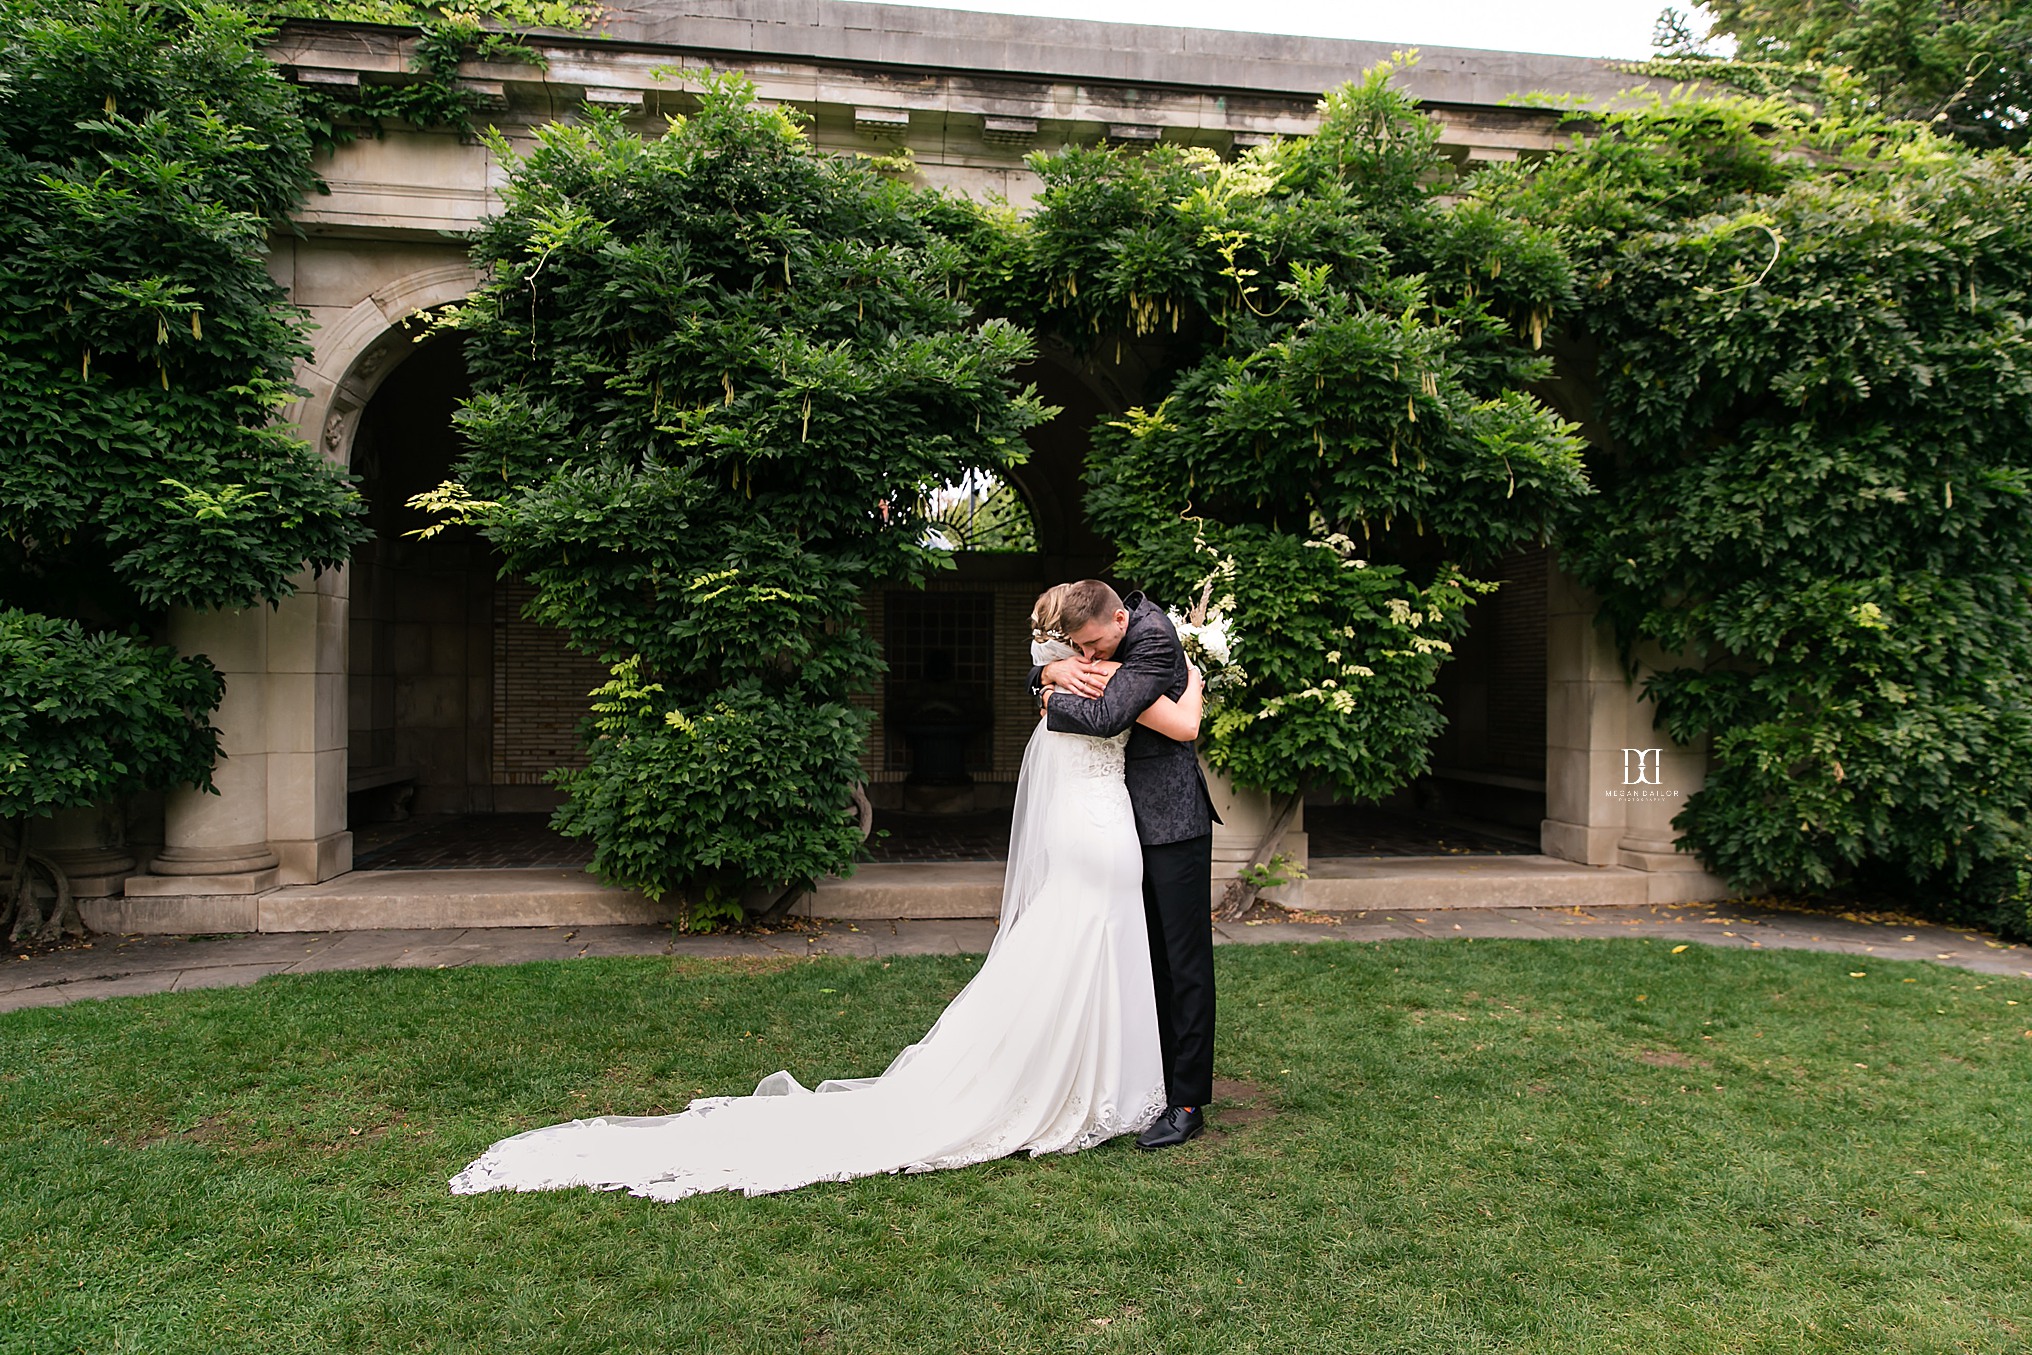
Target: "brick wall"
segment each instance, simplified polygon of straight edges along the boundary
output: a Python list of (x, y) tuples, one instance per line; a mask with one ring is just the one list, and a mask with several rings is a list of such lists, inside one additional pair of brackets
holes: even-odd
[[(1451, 725), (1435, 752), (1438, 765), (1538, 778), (1544, 776), (1546, 552), (1533, 550), (1506, 557), (1490, 575), (1505, 581), (1502, 590), (1475, 606), (1472, 635), (1441, 677)], [(537, 786), (552, 769), (585, 765), (577, 730), (587, 711), (587, 693), (608, 678), (604, 666), (569, 649), (560, 630), (523, 620), (519, 612), (532, 590), (512, 580), (496, 585), (493, 623), (492, 780), (496, 786)], [(969, 595), (982, 607), (993, 658), (986, 673), (993, 718), (991, 735), (975, 746), (969, 770), (980, 783), (1013, 783), (1035, 723), (1035, 704), (1028, 691), (1029, 610), (1042, 583), (1034, 581), (934, 580), (926, 592)], [(902, 782), (910, 772), (907, 747), (888, 725), (886, 681), (853, 701), (876, 717), (860, 761), (871, 783)], [(887, 647), (892, 593), (874, 590), (862, 597), (861, 611), (876, 643)]]
[(1546, 603), (1548, 551), (1538, 548), (1504, 557), (1495, 576), (1503, 581), (1500, 591), (1482, 605), (1494, 604), (1492, 616), (1484, 619), (1494, 624), (1495, 653), (1489, 686), (1488, 764), (1492, 769), (1537, 779), (1545, 774), (1547, 702), (1546, 644), (1547, 638)]
[(498, 582), (494, 591), (492, 777), (495, 786), (541, 786), (550, 770), (587, 764), (578, 730), (589, 709), (588, 692), (608, 680), (607, 667), (569, 648), (562, 630), (523, 619), (522, 608), (533, 596), (533, 589), (519, 580)]
[[(552, 769), (586, 764), (577, 730), (588, 709), (587, 693), (608, 679), (604, 666), (568, 648), (562, 631), (522, 619), (521, 610), (533, 591), (518, 580), (496, 585), (493, 622), (492, 779), (497, 786), (537, 786)], [(939, 580), (926, 592), (970, 595), (980, 600), (991, 646), (987, 676), (993, 719), (992, 734), (977, 745), (969, 770), (978, 781), (1013, 783), (1034, 724), (1034, 704), (1028, 690), (1030, 608), (1042, 585), (1034, 582), (976, 582)], [(885, 713), (887, 681), (853, 701), (876, 717), (861, 759), (871, 782), (901, 782), (909, 773), (907, 750), (889, 726)], [(861, 612), (878, 645), (888, 644), (889, 592), (876, 590), (862, 597)]]
[[(925, 592), (969, 594), (981, 599), (991, 636), (988, 681), (993, 720), (991, 735), (977, 746), (970, 772), (978, 782), (1014, 783), (1035, 722), (1035, 704), (1028, 690), (1030, 609), (1044, 583), (1032, 580), (935, 580)], [(861, 761), (871, 783), (901, 782), (910, 772), (906, 748), (889, 727), (884, 713), (888, 693), (886, 680), (873, 692), (856, 700), (856, 705), (874, 711), (877, 719)], [(888, 650), (890, 593), (872, 592), (864, 596), (861, 604), (873, 635)]]
[(1435, 687), (1447, 724), (1433, 748), (1434, 770), (1491, 774), (1528, 781), (1543, 780), (1546, 763), (1546, 599), (1548, 552), (1540, 547), (1509, 554), (1475, 576), (1501, 582), (1500, 590), (1471, 604), (1468, 633), (1454, 645), (1454, 656), (1442, 667)]
[(487, 777), (490, 692), (491, 561), (472, 544), (441, 540), (423, 543), (380, 539), (356, 551), (350, 568), (349, 765), (354, 772), (390, 767), (405, 767), (415, 783), (414, 811), (420, 814), (480, 812), (491, 807)]

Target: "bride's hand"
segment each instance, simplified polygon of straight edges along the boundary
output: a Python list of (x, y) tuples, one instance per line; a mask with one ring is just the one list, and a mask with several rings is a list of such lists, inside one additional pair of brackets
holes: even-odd
[(1197, 666), (1188, 661), (1188, 691), (1204, 689), (1204, 676)]
[(1107, 679), (1112, 677), (1123, 666), (1120, 662), (1109, 660), (1100, 660), (1093, 663), (1091, 667), (1101, 675), (1104, 686)]

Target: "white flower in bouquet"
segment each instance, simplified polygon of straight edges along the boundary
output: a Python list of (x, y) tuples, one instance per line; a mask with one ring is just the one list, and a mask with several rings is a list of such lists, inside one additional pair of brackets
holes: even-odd
[(1168, 613), (1188, 659), (1201, 671), (1208, 700), (1218, 700), (1221, 694), (1239, 687), (1246, 682), (1246, 674), (1232, 659), (1227, 617), (1218, 611), (1209, 611), (1200, 623), (1173, 610)]
[(1231, 662), (1226, 618), (1219, 616), (1210, 617), (1204, 624), (1195, 626), (1188, 620), (1172, 613), (1172, 619), (1182, 641), (1194, 646), (1212, 663), (1219, 666), (1226, 666)]
[(1218, 706), (1225, 694), (1245, 687), (1249, 678), (1245, 671), (1233, 658), (1229, 620), (1237, 605), (1231, 586), (1236, 577), (1238, 564), (1235, 558), (1223, 555), (1195, 532), (1195, 550), (1212, 557), (1213, 569), (1202, 579), (1197, 601), (1187, 613), (1167, 612), (1188, 658), (1202, 673), (1208, 707)]

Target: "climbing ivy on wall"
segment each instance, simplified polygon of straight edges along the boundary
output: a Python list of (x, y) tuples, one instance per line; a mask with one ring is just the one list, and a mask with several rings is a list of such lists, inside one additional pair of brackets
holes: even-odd
[(434, 503), (478, 524), (537, 593), (532, 612), (614, 666), (614, 681), (596, 695), (589, 768), (559, 775), (568, 796), (557, 826), (596, 842), (595, 871), (653, 895), (678, 894), (693, 925), (739, 916), (741, 893), (761, 883), (778, 891), (850, 865), (861, 837), (848, 812), (869, 717), (850, 700), (880, 673), (880, 655), (857, 610), (863, 591), (884, 581), (920, 581), (949, 557), (925, 544), (927, 490), (975, 471), (1005, 471), (1025, 454), (1021, 433), (1048, 413), (1009, 376), (1032, 351), (1028, 335), (1006, 321), (979, 321), (958, 297), (963, 251), (945, 228), (969, 221), (964, 208), (814, 150), (788, 112), (758, 108), (745, 81), (709, 79), (698, 114), (645, 141), (606, 115), (544, 129), (526, 157), (493, 142), (509, 174), (500, 215), (480, 229), (474, 253), (490, 280), (457, 315), (476, 392), (457, 419), (472, 449)]
[(415, 0), (265, 0), (250, 7), (270, 23), (295, 18), (415, 27), (442, 21), (495, 25), (496, 31), (526, 31), (534, 29), (569, 31), (586, 29), (596, 22), (603, 10), (599, 4), (574, 0), (447, 0), (443, 3), (419, 3)]
[[(1029, 220), (984, 213), (973, 286), (1077, 358), (1149, 373), (1143, 404), (1097, 430), (1089, 512), (1121, 546), (1120, 571), (1182, 607), (1208, 580), (1233, 609), (1234, 653), (1251, 681), (1214, 716), (1208, 757), (1247, 784), (1379, 795), (1417, 772), (1437, 720), (1429, 685), (1476, 587), (1469, 566), (1519, 542), (1556, 535), (1563, 563), (1598, 592), (1627, 656), (1660, 660), (1645, 689), (1674, 739), (1712, 739), (1714, 771), (1677, 820), (1688, 848), (1738, 886), (1873, 894), (2023, 930), (2032, 876), (2026, 826), (2032, 791), (2027, 483), (2032, 389), (2025, 345), (2029, 184), (2019, 157), (1976, 153), (1912, 124), (1873, 119), (1845, 73), (1791, 71), (1762, 98), (1684, 95), (1642, 110), (1576, 117), (1586, 134), (1547, 160), (1454, 181), (1433, 155), (1434, 130), (1380, 72), (1327, 98), (1319, 136), (1221, 165), (1198, 152), (1077, 150), (1035, 159), (1045, 187)], [(1590, 420), (1586, 494), (1572, 432), (1530, 398), (1550, 378)]]
[[(479, 391), (461, 419), (474, 449), (438, 504), (480, 523), (539, 592), (537, 612), (615, 666), (589, 723), (594, 765), (567, 778), (566, 830), (593, 835), (608, 879), (685, 896), (696, 920), (728, 916), (746, 887), (792, 884), (848, 862), (857, 835), (841, 811), (866, 723), (850, 702), (880, 668), (854, 604), (871, 582), (923, 577), (942, 557), (924, 547), (926, 489), (1012, 464), (1042, 410), (1010, 380), (1032, 340), (1141, 383), (1129, 411), (1096, 431), (1089, 512), (1123, 547), (1120, 570), (1180, 608), (1205, 593), (1230, 612), (1235, 657), (1252, 679), (1215, 714), (1208, 755), (1245, 784), (1381, 795), (1420, 771), (1438, 718), (1430, 687), (1495, 556), (1556, 533), (1563, 563), (1593, 589), (1672, 737), (1711, 740), (1714, 770), (1679, 818), (1691, 849), (1737, 884), (1866, 893), (2021, 928), (2032, 893), (2032, 561), (2028, 186), (2023, 161), (1871, 118), (1847, 76), (1806, 81), (1752, 61), (1731, 77), (1769, 98), (1684, 99), (1586, 120), (1587, 136), (1542, 162), (1453, 180), (1430, 121), (1378, 71), (1325, 99), (1320, 133), (1223, 163), (1204, 152), (1069, 150), (1035, 159), (1045, 187), (1029, 218), (914, 192), (814, 152), (791, 121), (727, 79), (670, 136), (643, 142), (607, 118), (550, 130), (513, 168), (504, 210), (475, 247), (492, 280), (459, 317)], [(313, 185), (311, 147), (338, 134), (264, 59), (247, 13), (205, 2), (0, 4), (0, 809), (29, 813), (209, 776), (217, 674), (160, 646), (167, 607), (249, 606), (285, 595), (297, 570), (339, 564), (363, 534), (347, 477), (271, 421), (306, 345), (301, 320), (260, 262), (267, 233)], [(587, 9), (520, 1), (488, 7), (286, 5), (261, 11), (419, 23), (425, 84), (359, 112), (467, 127), (452, 79), (462, 55), (516, 56), (515, 27), (578, 27)], [(1590, 449), (1536, 397), (1556, 381), (1589, 417)]]
[(337, 566), (364, 535), (348, 478), (272, 417), (295, 396), (293, 361), (309, 351), (302, 316), (265, 269), (266, 235), (312, 185), (309, 142), (290, 89), (259, 51), (257, 30), (243, 13), (205, 3), (0, 2), (0, 813), (35, 813), (96, 803), (140, 786), (208, 785), (217, 739), (208, 722), (221, 690), (209, 663), (156, 648), (168, 607), (250, 607), (288, 595), (299, 569)]
[(1111, 368), (1130, 356), (1152, 371), (1142, 404), (1096, 429), (1087, 511), (1121, 551), (1116, 571), (1177, 610), (1205, 597), (1226, 618), (1232, 658), (1248, 679), (1221, 699), (1203, 746), (1210, 762), (1246, 785), (1289, 793), (1315, 786), (1350, 796), (1383, 796), (1425, 770), (1441, 718), (1432, 685), (1485, 582), (1475, 576), (1507, 550), (1543, 539), (1560, 506), (1586, 492), (1576, 436), (1529, 389), (1551, 373), (1542, 338), (1572, 300), (1572, 268), (1555, 236), (1489, 201), (1449, 204), (1437, 126), (1389, 80), (1402, 67), (1388, 63), (1324, 98), (1317, 135), (1251, 151), (1229, 164), (1204, 151), (1076, 149), (1032, 158), (1044, 182), (1035, 212), (1019, 223), (985, 212), (973, 283), (988, 305), (1024, 318), (1076, 360)]
[(1711, 739), (1710, 778), (1676, 820), (1699, 856), (1740, 886), (1893, 893), (1901, 903), (2025, 929), (2032, 801), (2032, 334), (2032, 185), (2018, 156), (1973, 153), (1916, 126), (1849, 120), (1777, 99), (1674, 101), (1610, 117), (1537, 169), (1490, 173), (1473, 190), (1561, 233), (1577, 266), (1580, 298), (1564, 353), (1599, 410), (1589, 468), (1602, 492), (1573, 506), (1560, 527), (1564, 564), (1598, 592), (1626, 652), (1646, 651), (1661, 670), (1646, 682), (1662, 727), (1678, 740)]
[(367, 81), (344, 94), (311, 85), (298, 87), (298, 100), (317, 147), (323, 149), (368, 135), (380, 135), (384, 121), (425, 129), (447, 128), (469, 136), (477, 133), (478, 96), (456, 78), (462, 61), (528, 65), (535, 73), (546, 69), (546, 58), (520, 36), (530, 28), (584, 29), (597, 19), (599, 7), (551, 0), (462, 0), (440, 5), (414, 4), (404, 0), (283, 0), (255, 7), (265, 20), (276, 25), (293, 17), (379, 23), (416, 28), (410, 74), (418, 78), (396, 81)]

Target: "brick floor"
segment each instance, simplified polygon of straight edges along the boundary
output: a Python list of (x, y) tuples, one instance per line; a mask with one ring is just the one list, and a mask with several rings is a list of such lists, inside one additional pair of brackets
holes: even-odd
[(1537, 854), (1542, 850), (1536, 835), (1498, 825), (1451, 819), (1430, 819), (1370, 806), (1307, 806), (1304, 817), (1310, 857), (1426, 856), (1464, 854)]
[(354, 868), (377, 870), (495, 869), (586, 865), (594, 858), (590, 840), (567, 838), (550, 828), (548, 813), (482, 814), (414, 819), (405, 823), (377, 825), (355, 831)]
[(1005, 809), (950, 815), (920, 814), (877, 810), (874, 837), (869, 841), (870, 859), (881, 862), (954, 861), (996, 861), (1007, 860), (1012, 811)]

